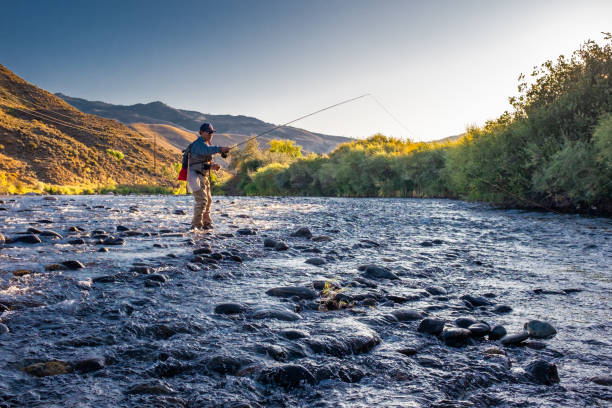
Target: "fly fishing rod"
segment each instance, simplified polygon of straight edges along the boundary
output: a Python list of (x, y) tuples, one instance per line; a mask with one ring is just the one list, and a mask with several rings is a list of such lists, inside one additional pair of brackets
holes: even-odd
[(302, 116), (298, 118), (278, 126), (272, 128), (266, 131), (249, 138), (231, 147), (230, 146), (230, 150), (235, 148), (259, 137), (272, 132), (278, 129), (289, 125), (298, 121), (325, 111), (357, 100), (372, 95), (368, 93), (356, 97), (345, 100), (316, 111)]

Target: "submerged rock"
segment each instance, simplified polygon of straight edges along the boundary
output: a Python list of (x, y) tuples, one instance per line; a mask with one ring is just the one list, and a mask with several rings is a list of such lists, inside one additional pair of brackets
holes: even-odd
[(85, 240), (81, 238), (76, 238), (78, 239), (69, 240), (68, 243), (72, 245), (82, 245), (86, 244)]
[(36, 363), (23, 368), (23, 371), (33, 376), (40, 377), (52, 376), (56, 375), (67, 374), (72, 372), (72, 368), (70, 364), (66, 362), (58, 360), (51, 360), (51, 361)]
[(478, 337), (482, 337), (486, 335), (490, 332), (491, 328), (488, 324), (481, 322), (479, 322), (472, 325), (471, 325), (467, 328), (471, 333), (472, 336)]
[(296, 313), (281, 307), (273, 307), (263, 306), (258, 308), (257, 308), (251, 313), (249, 317), (256, 319), (274, 319), (288, 321), (295, 321), (303, 319), (299, 314)]
[(328, 336), (313, 336), (304, 341), (315, 353), (322, 353), (331, 355), (337, 357), (342, 357), (349, 354), (360, 354), (369, 352), (373, 348), (381, 342), (379, 336), (375, 333), (369, 330), (362, 330), (358, 332), (346, 335)]
[(222, 303), (215, 306), (214, 312), (218, 314), (238, 314), (246, 312), (247, 308), (244, 305), (236, 303)]
[(248, 228), (244, 228), (236, 230), (236, 233), (240, 235), (256, 235), (257, 233), (254, 229)]
[(296, 364), (286, 364), (277, 366), (265, 368), (258, 376), (257, 379), (260, 383), (267, 384), (273, 384), (289, 389), (302, 386), (306, 384), (315, 384), (316, 381), (314, 375), (307, 369), (304, 366)]
[(123, 245), (125, 244), (125, 240), (124, 239), (119, 237), (117, 238), (110, 236), (105, 239), (102, 242), (103, 245)]
[(1, 323), (0, 324), (0, 335), (2, 335), (6, 334), (10, 332), (10, 329), (5, 324)]
[(287, 287), (278, 287), (269, 289), (266, 293), (268, 296), (285, 297), (283, 298), (289, 297), (296, 296), (303, 299), (313, 299), (317, 297), (317, 293), (311, 289), (306, 287), (294, 286)]
[(130, 394), (150, 394), (157, 395), (168, 394), (172, 394), (176, 392), (166, 383), (160, 380), (155, 380), (147, 382), (134, 385), (128, 388), (127, 393)]
[(281, 330), (281, 335), (282, 335), (288, 339), (293, 340), (309, 337), (309, 333), (307, 331), (296, 329), (286, 329), (282, 331)]
[(310, 239), (312, 236), (312, 234), (310, 230), (306, 227), (302, 227), (300, 228), (291, 234), (292, 237), (298, 237)]
[(527, 365), (525, 368), (525, 371), (531, 379), (532, 378), (536, 382), (541, 384), (550, 385), (560, 382), (556, 365), (543, 360), (535, 360)]
[(85, 268), (85, 266), (79, 261), (73, 260), (69, 260), (67, 261), (63, 261), (61, 264), (67, 268), (73, 270)]
[(391, 314), (399, 321), (409, 321), (418, 320), (422, 318), (423, 318), (423, 314), (420, 312), (416, 310), (410, 309), (397, 309), (399, 310), (394, 310)]
[(463, 328), (467, 328), (472, 325), (477, 323), (478, 322), (474, 319), (466, 317), (460, 317), (455, 320), (455, 323), (458, 327)]
[(480, 296), (465, 295), (461, 296), (462, 301), (463, 299), (469, 305), (470, 305), (474, 307), (486, 306), (491, 305), (491, 303), (487, 298)]
[(206, 367), (210, 370), (219, 374), (223, 375), (228, 374), (232, 375), (236, 373), (240, 368), (243, 364), (239, 359), (234, 357), (223, 355), (218, 355), (213, 357), (206, 363)]
[(512, 307), (505, 305), (497, 305), (492, 311), (497, 314), (504, 314), (512, 312)]
[(27, 235), (22, 235), (18, 237), (10, 239), (10, 243), (22, 243), (33, 244), (37, 244), (42, 242), (38, 235), (32, 234), (25, 234)]
[(590, 378), (590, 382), (591, 381), (599, 385), (606, 386), (612, 386), (612, 375), (603, 375), (601, 376), (597, 376)]
[(535, 338), (548, 338), (554, 336), (557, 332), (555, 328), (549, 323), (542, 321), (536, 320), (532, 320), (524, 324), (524, 329), (528, 331), (530, 337)]
[(91, 357), (85, 359), (79, 360), (73, 363), (74, 370), (84, 373), (95, 371), (105, 368), (105, 362), (104, 358), (100, 357)]
[(506, 329), (503, 326), (499, 325), (495, 325), (490, 331), (488, 335), (489, 340), (498, 340), (504, 337), (507, 333)]
[(439, 286), (428, 286), (430, 287), (426, 287), (425, 290), (432, 295), (437, 296), (442, 295), (447, 295), (447, 290)]
[(304, 262), (315, 266), (321, 266), (325, 264), (326, 263), (325, 259), (318, 257), (312, 257), (314, 258), (309, 258)]
[(445, 321), (440, 319), (432, 318), (427, 318), (422, 320), (419, 325), (417, 329), (418, 332), (434, 335), (439, 335), (444, 330)]

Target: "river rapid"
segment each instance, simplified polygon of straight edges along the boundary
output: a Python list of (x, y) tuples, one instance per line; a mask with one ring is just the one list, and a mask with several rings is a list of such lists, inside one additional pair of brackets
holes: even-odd
[[(612, 399), (611, 297), (612, 223), (610, 219), (536, 212), (499, 210), (486, 205), (447, 200), (214, 197), (213, 209), (215, 230), (209, 234), (188, 232), (193, 202), (190, 196), (25, 196), (0, 198), (0, 262), (0, 407), (456, 407), (609, 406)], [(524, 332), (525, 323), (538, 319), (535, 329)]]

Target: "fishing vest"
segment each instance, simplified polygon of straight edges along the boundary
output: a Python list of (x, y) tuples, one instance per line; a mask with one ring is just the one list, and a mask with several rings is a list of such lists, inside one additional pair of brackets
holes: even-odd
[(205, 171), (210, 170), (212, 161), (213, 159), (212, 155), (192, 155), (191, 149), (195, 141), (194, 141), (183, 151), (182, 166), (184, 168), (188, 168), (189, 170), (194, 171), (199, 174), (203, 174)]

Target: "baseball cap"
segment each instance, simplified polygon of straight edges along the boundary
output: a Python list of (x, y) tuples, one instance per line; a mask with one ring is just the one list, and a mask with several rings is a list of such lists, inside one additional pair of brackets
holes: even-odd
[(215, 131), (211, 123), (203, 123), (200, 128), (200, 132), (214, 133)]

